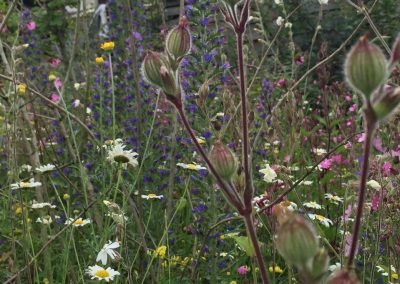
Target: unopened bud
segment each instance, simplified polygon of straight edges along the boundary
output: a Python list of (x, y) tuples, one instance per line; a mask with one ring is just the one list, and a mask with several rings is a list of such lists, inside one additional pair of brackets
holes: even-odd
[(400, 87), (396, 87), (398, 88), (393, 88), (389, 90), (386, 90), (384, 93), (377, 101), (373, 103), (372, 107), (375, 115), (379, 120), (382, 120), (389, 117), (396, 109), (400, 104)]
[(392, 48), (392, 51), (391, 62), (390, 62), (392, 66), (396, 64), (400, 61), (400, 33), (397, 37), (395, 42)]
[(372, 93), (387, 79), (388, 71), (387, 60), (379, 47), (369, 42), (366, 36), (362, 36), (359, 40), (357, 44), (353, 46), (347, 56), (345, 64), (345, 72), (347, 80), (351, 86), (353, 88), (364, 95), (366, 99), (369, 99)]
[(226, 180), (230, 180), (237, 170), (237, 160), (233, 152), (226, 146), (220, 141), (217, 141), (211, 150), (210, 155), (209, 153), (209, 158), (217, 173), (222, 179)]
[(177, 88), (176, 84), (175, 79), (172, 73), (173, 71), (168, 69), (165, 65), (162, 65), (160, 69), (161, 79), (162, 77), (163, 86), (162, 88), (166, 95), (168, 95), (175, 96), (177, 92)]
[(336, 271), (328, 278), (327, 284), (356, 284), (360, 283), (357, 276), (354, 272), (349, 271), (345, 269), (341, 269)]
[(321, 248), (320, 248), (316, 254), (313, 259), (311, 270), (311, 275), (314, 280), (318, 280), (322, 278), (325, 273), (327, 272), (329, 263), (329, 258), (328, 253), (325, 249)]
[(314, 257), (318, 250), (319, 242), (312, 224), (300, 216), (294, 215), (293, 217), (288, 219), (282, 224), (280, 226), (275, 237), (277, 250), (284, 258), (287, 262), (296, 266), (302, 267)]
[(169, 55), (179, 62), (182, 58), (188, 54), (191, 48), (191, 34), (188, 28), (188, 22), (186, 16), (182, 16), (179, 25), (172, 29), (167, 36), (166, 43), (166, 49)]
[(161, 66), (168, 66), (168, 60), (165, 55), (157, 52), (149, 51), (145, 57), (142, 66), (142, 70), (144, 77), (149, 83), (154, 85), (162, 89), (163, 83), (160, 72)]

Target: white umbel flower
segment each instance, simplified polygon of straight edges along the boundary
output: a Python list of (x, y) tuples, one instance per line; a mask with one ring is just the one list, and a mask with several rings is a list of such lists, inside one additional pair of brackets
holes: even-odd
[(113, 260), (118, 256), (118, 253), (113, 250), (117, 248), (120, 246), (118, 242), (111, 242), (109, 239), (108, 243), (106, 243), (100, 251), (97, 256), (96, 261), (100, 261), (103, 265), (106, 265), (108, 256)]
[(48, 165), (44, 165), (36, 168), (35, 171), (41, 173), (50, 172), (48, 171), (53, 171), (55, 169), (55, 165), (51, 164), (46, 164)]
[(107, 282), (111, 281), (109, 280), (113, 281), (115, 276), (116, 276), (121, 274), (110, 267), (109, 267), (106, 269), (103, 268), (103, 267), (96, 265), (92, 266), (89, 266), (87, 270), (86, 268), (86, 272), (91, 278), (92, 279), (103, 280)]
[(128, 164), (134, 167), (138, 166), (138, 162), (136, 158), (138, 155), (137, 153), (132, 151), (133, 150), (125, 150), (126, 145), (122, 145), (124, 144), (117, 142), (119, 143), (114, 143), (114, 144), (108, 151), (107, 160), (109, 160), (112, 164), (119, 163), (121, 163), (125, 168)]
[(283, 19), (280, 15), (276, 20), (275, 22), (277, 26), (282, 26), (282, 25), (284, 22), (285, 21), (284, 18)]
[(31, 178), (28, 182), (23, 182), (23, 181), (16, 183), (10, 185), (10, 186), (12, 190), (16, 189), (25, 188), (31, 188), (41, 186), (42, 184), (41, 182), (37, 182), (33, 179), (35, 178)]

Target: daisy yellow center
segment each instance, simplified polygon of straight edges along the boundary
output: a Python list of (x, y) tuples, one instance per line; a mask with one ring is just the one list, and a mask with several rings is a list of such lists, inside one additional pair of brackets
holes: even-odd
[(193, 164), (189, 164), (188, 163), (187, 168), (193, 170), (197, 170), (197, 165)]
[(83, 218), (81, 218), (77, 219), (74, 223), (76, 225), (82, 225), (84, 223), (82, 219)]
[(20, 187), (29, 187), (30, 185), (30, 183), (28, 182), (21, 182), (20, 185)]
[(320, 215), (316, 215), (316, 218), (321, 221), (324, 221), (325, 219), (325, 217)]
[(95, 276), (99, 277), (100, 278), (106, 278), (110, 276), (109, 272), (104, 269), (100, 269), (95, 272)]
[(147, 197), (151, 198), (155, 198), (156, 196), (157, 195), (152, 193), (147, 195), (149, 196)]

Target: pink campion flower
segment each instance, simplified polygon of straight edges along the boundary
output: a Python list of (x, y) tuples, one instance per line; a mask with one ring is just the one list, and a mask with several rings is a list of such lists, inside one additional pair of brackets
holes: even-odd
[(26, 24), (26, 28), (30, 31), (32, 31), (36, 29), (36, 23), (33, 21), (31, 21)]
[(387, 163), (386, 161), (382, 167), (382, 170), (385, 175), (388, 176), (392, 173), (391, 172), (392, 167), (391, 163), (387, 161)]
[(52, 68), (56, 68), (61, 62), (61, 60), (57, 58), (52, 58), (48, 61), (49, 63)]
[(347, 124), (345, 125), (349, 127), (353, 125), (353, 119), (349, 119), (346, 123)]
[(357, 142), (361, 143), (365, 141), (366, 136), (365, 133), (363, 133), (359, 135), (357, 139)]
[(339, 165), (344, 163), (344, 160), (342, 155), (340, 154), (334, 154), (336, 155), (332, 155), (331, 160), (332, 161), (337, 164), (339, 164)]
[(1, 33), (7, 33), (8, 31), (8, 27), (5, 25), (4, 25), (1, 31)]
[(347, 95), (346, 97), (345, 95), (345, 100), (349, 102), (350, 101), (352, 100), (351, 96)]
[(349, 142), (347, 142), (344, 146), (345, 149), (351, 149), (352, 148), (352, 144), (349, 140)]
[(371, 202), (371, 210), (373, 211), (377, 211), (379, 206), (380, 196), (378, 192), (372, 199)]
[[(346, 234), (345, 241), (346, 242), (345, 249), (345, 256), (348, 257), (350, 252), (350, 248), (352, 240), (352, 234), (348, 234), (347, 236)], [(357, 255), (358, 249), (358, 244), (357, 242), (356, 253)]]
[(349, 204), (344, 212), (343, 217), (344, 222), (347, 222), (351, 215), (352, 214), (353, 206), (352, 204)]
[(382, 144), (382, 140), (378, 137), (374, 139), (373, 138), (372, 143), (373, 147), (378, 151), (382, 153), (386, 152), (386, 150), (383, 146)]
[(332, 166), (332, 162), (331, 159), (327, 159), (323, 160), (320, 164), (320, 168), (325, 170), (329, 170)]
[(357, 109), (357, 105), (356, 104), (353, 104), (351, 107), (350, 105), (349, 112), (355, 112)]
[(50, 96), (50, 99), (53, 103), (58, 104), (60, 100), (60, 96), (58, 94), (54, 93), (53, 92)]
[(237, 268), (237, 272), (241, 275), (244, 275), (248, 273), (249, 272), (249, 268), (247, 266), (243, 265), (244, 266), (241, 266)]
[(286, 86), (286, 82), (285, 79), (281, 79), (277, 81), (275, 85), (277, 88), (282, 88)]
[(297, 55), (294, 60), (296, 65), (300, 65), (304, 64), (304, 56), (302, 55)]
[(60, 78), (58, 76), (54, 81), (54, 86), (58, 89), (60, 89), (62, 86), (62, 82)]

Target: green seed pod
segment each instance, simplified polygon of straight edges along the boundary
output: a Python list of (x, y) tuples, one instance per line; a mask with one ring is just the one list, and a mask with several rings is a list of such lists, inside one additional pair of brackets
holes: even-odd
[(174, 60), (178, 61), (182, 59), (186, 55), (190, 52), (191, 46), (191, 34), (188, 28), (187, 18), (185, 16), (181, 17), (179, 25), (172, 29), (168, 34), (166, 40), (166, 49), (168, 53)]
[(176, 96), (177, 94), (178, 87), (177, 86), (175, 78), (173, 74), (173, 71), (168, 69), (165, 65), (162, 65), (160, 69), (161, 78), (162, 80), (163, 86), (162, 88), (165, 94), (171, 96)]
[(166, 66), (167, 68), (169, 67), (169, 63), (167, 58), (164, 54), (156, 52), (150, 51), (149, 51), (145, 57), (142, 64), (142, 72), (145, 79), (151, 84), (157, 87), (162, 88), (163, 88), (163, 82), (160, 71), (162, 66)]
[(366, 36), (364, 36), (359, 39), (358, 43), (354, 45), (348, 54), (345, 63), (345, 72), (346, 78), (352, 88), (364, 95), (364, 96), (368, 101), (372, 94), (380, 85), (384, 83), (388, 76), (388, 66), (386, 58), (379, 47), (369, 42)]
[(336, 271), (328, 278), (327, 283), (328, 284), (359, 284), (360, 282), (358, 279), (357, 275), (353, 272), (349, 271), (345, 269), (341, 269)]
[(383, 120), (387, 118), (392, 114), (393, 114), (400, 104), (400, 87), (396, 87), (398, 88), (393, 88), (389, 90), (385, 91), (381, 98), (380, 98), (375, 102), (374, 102), (372, 106), (374, 113), (379, 120)]
[(237, 161), (236, 157), (232, 151), (220, 141), (217, 141), (212, 148), (210, 153), (209, 158), (217, 173), (222, 179), (229, 181), (236, 172), (238, 167)]
[(293, 215), (292, 217), (285, 220), (280, 226), (275, 237), (276, 246), (278, 251), (285, 259), (289, 263), (301, 268), (316, 255), (319, 246), (319, 242), (312, 224), (303, 218), (297, 215)]

